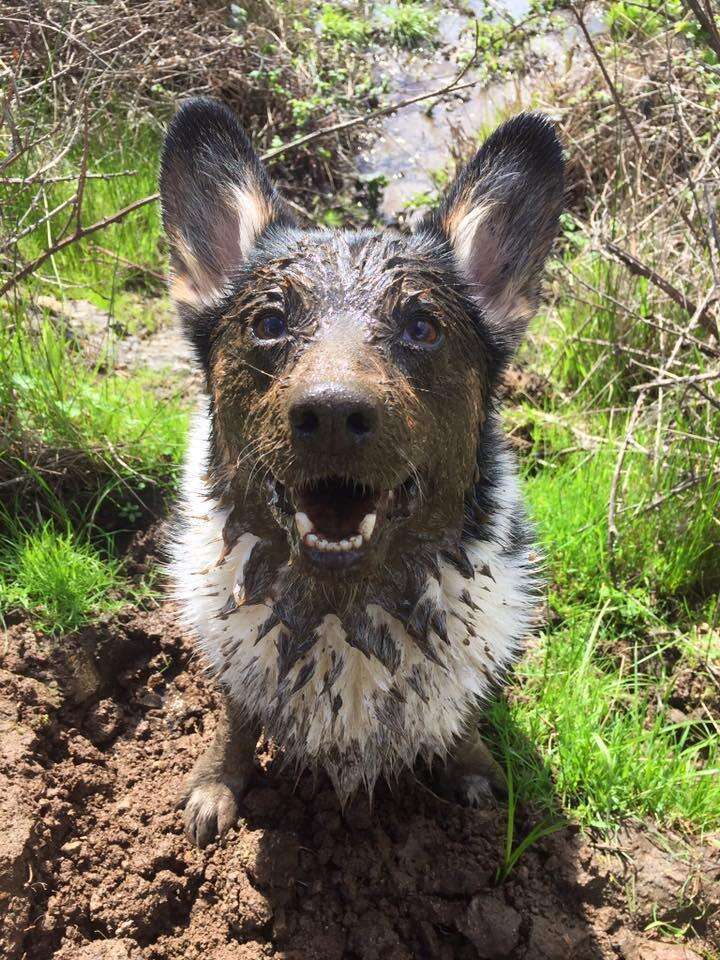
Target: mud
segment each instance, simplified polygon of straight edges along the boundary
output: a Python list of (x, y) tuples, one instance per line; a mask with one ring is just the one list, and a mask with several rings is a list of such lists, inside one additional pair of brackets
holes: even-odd
[[(50, 641), (20, 622), (11, 626), (0, 651), (0, 956), (9, 960), (162, 960), (285, 958), (289, 960), (372, 960), (501, 958), (599, 960), (694, 960), (720, 941), (720, 851), (711, 845), (692, 846), (673, 835), (656, 836), (640, 825), (629, 825), (611, 843), (596, 841), (568, 827), (530, 848), (502, 884), (496, 883), (506, 832), (506, 810), (469, 811), (443, 802), (410, 774), (393, 788), (378, 788), (372, 807), (360, 796), (343, 813), (327, 781), (287, 777), (278, 757), (261, 745), (255, 782), (243, 800), (239, 825), (219, 844), (202, 851), (191, 848), (183, 836), (177, 805), (181, 781), (212, 731), (215, 693), (168, 603), (143, 612), (129, 610), (74, 635)], [(688, 930), (688, 946), (663, 942), (658, 921)], [(154, 536), (135, 544), (137, 563), (152, 562)], [(518, 838), (534, 823), (533, 811), (521, 811), (515, 822)]]

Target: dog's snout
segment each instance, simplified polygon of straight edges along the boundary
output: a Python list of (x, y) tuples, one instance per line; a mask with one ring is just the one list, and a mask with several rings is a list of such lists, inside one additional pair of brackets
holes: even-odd
[(289, 410), (289, 417), (292, 434), (295, 442), (325, 450), (332, 449), (338, 451), (357, 446), (373, 439), (378, 429), (380, 418), (380, 401), (363, 389), (338, 384), (326, 385), (308, 389), (294, 399)]

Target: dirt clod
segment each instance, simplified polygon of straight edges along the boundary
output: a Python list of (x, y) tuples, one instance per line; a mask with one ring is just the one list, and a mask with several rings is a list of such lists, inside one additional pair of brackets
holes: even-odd
[(476, 949), (478, 957), (494, 960), (511, 955), (519, 943), (521, 918), (518, 912), (504, 903), (500, 898), (492, 895), (481, 895), (473, 898), (468, 908), (465, 919), (459, 926), (461, 930), (471, 941)]

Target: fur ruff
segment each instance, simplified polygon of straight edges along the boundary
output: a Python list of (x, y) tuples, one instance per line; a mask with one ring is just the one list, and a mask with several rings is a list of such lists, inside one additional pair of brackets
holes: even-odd
[(283, 624), (272, 627), (258, 641), (258, 634), (273, 613), (272, 602), (241, 605), (227, 616), (222, 613), (242, 591), (243, 569), (258, 538), (245, 532), (222, 560), (223, 532), (231, 507), (221, 507), (208, 493), (205, 476), (209, 455), (210, 418), (204, 402), (192, 430), (169, 572), (187, 625), (196, 633), (202, 654), (233, 700), (283, 748), (287, 759), (301, 767), (325, 767), (343, 801), (363, 782), (370, 791), (379, 775), (392, 777), (420, 755), (445, 757), (475, 715), (478, 705), (502, 679), (520, 653), (523, 641), (535, 624), (538, 599), (537, 557), (524, 538), (520, 544), (514, 534), (524, 517), (515, 465), (509, 452), (498, 454), (499, 479), (493, 491), (495, 510), (490, 519), (487, 538), (463, 542), (474, 573), (469, 579), (438, 556), (439, 579), (429, 574), (422, 599), (430, 599), (445, 615), (447, 637), (436, 645), (439, 663), (427, 657), (400, 622), (374, 603), (364, 611), (376, 627), (386, 626), (400, 656), (395, 670), (347, 642), (339, 617), (326, 614), (315, 629), (316, 643), (281, 677), (278, 672), (278, 646)]

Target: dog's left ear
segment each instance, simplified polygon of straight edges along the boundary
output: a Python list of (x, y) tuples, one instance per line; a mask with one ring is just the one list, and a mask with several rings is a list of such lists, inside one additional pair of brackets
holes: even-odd
[(459, 174), (445, 195), (438, 210), (429, 215), (422, 227), (438, 231), (450, 242), (460, 272), (491, 322), (505, 334), (511, 347), (518, 342), (538, 304), (540, 273), (558, 228), (564, 193), (564, 165), (561, 145), (551, 121), (541, 114), (528, 113), (518, 115), (498, 128)]
[(163, 222), (170, 248), (171, 266), (170, 293), (179, 306), (197, 310), (210, 306), (221, 297), (233, 275), (247, 258), (260, 235), (273, 223), (292, 222), (243, 130), (231, 110), (217, 101), (198, 97), (185, 103), (173, 119), (167, 133), (161, 162), (160, 181)]

